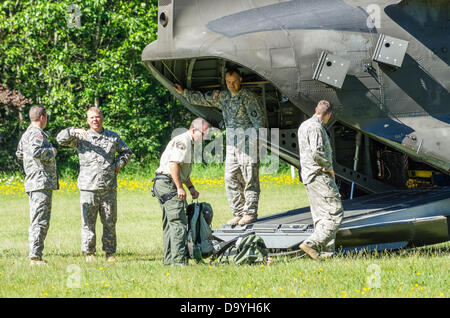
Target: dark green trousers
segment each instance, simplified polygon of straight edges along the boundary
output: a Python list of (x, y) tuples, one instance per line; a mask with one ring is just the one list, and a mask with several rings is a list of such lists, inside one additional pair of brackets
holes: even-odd
[[(183, 265), (187, 264), (187, 248), (186, 244), (187, 240), (187, 216), (185, 210), (185, 201), (180, 200), (176, 195), (173, 198), (160, 205), (162, 209), (163, 241), (164, 247), (164, 252), (163, 265)], [(175, 185), (170, 179), (159, 179), (155, 181), (154, 191), (159, 200), (164, 195), (171, 192), (178, 192)]]

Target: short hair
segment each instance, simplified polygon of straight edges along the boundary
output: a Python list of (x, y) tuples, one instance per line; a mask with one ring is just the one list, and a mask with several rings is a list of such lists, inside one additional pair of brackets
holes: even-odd
[(46, 110), (44, 106), (39, 105), (35, 105), (34, 107), (33, 105), (29, 111), (29, 113), (30, 121), (35, 122), (39, 121), (41, 116), (45, 115), (46, 114)]
[(91, 107), (87, 110), (86, 115), (90, 112), (96, 112), (103, 116), (104, 116), (100, 109), (97, 107)]
[(192, 121), (190, 125), (190, 129), (194, 129), (193, 128), (198, 130), (203, 131), (203, 126), (210, 127), (210, 123), (203, 118), (199, 117)]
[(242, 78), (242, 75), (240, 71), (237, 66), (230, 66), (232, 67), (228, 67), (226, 71), (226, 74), (232, 75), (234, 73), (238, 74), (240, 78), (241, 76)]
[(332, 112), (332, 107), (330, 103), (326, 100), (323, 100), (319, 101), (315, 110), (316, 114), (321, 115), (326, 115)]

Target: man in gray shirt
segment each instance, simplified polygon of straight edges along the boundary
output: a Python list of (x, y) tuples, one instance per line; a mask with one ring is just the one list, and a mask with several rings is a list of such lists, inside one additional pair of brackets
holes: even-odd
[(335, 247), (334, 245), (336, 234), (342, 221), (343, 213), (343, 209), (338, 188), (335, 182), (335, 176), (332, 164), (333, 159), (331, 145), (326, 131), (324, 126), (330, 119), (332, 112), (332, 107), (328, 101), (322, 100), (318, 104), (312, 117), (301, 124), (298, 131), (300, 154), (301, 177), (306, 189), (310, 205), (311, 213), (314, 225), (314, 232), (299, 247), (312, 258), (317, 260), (322, 256), (329, 256), (333, 254)]
[(80, 190), (80, 198), (82, 218), (82, 250), (86, 255), (86, 262), (95, 261), (96, 243), (95, 225), (98, 213), (103, 226), (102, 248), (106, 253), (107, 261), (115, 261), (114, 255), (116, 251), (117, 240), (116, 235), (117, 207), (117, 174), (128, 162), (132, 153), (130, 149), (117, 133), (103, 128), (103, 115), (99, 108), (93, 107), (87, 111), (87, 121), (90, 127), (88, 131), (71, 127), (63, 130), (57, 135), (57, 141), (60, 145), (72, 147), (78, 150), (80, 169), (78, 180), (78, 186)]
[(31, 265), (36, 265), (47, 264), (42, 258), (42, 254), (44, 247), (44, 242), (49, 228), (52, 199), (52, 191), (59, 189), (56, 164), (55, 158), (57, 151), (48, 140), (48, 135), (43, 131), (47, 124), (47, 114), (44, 106), (34, 106), (30, 109), (29, 114), (31, 123), (20, 139), (16, 153), (17, 158), (23, 161), (23, 165), (26, 176), (25, 179), (25, 191), (29, 197), (30, 213), (29, 240), (30, 248), (29, 255)]

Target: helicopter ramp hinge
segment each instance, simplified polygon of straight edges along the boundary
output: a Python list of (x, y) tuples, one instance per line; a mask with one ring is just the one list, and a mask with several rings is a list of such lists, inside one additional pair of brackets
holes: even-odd
[(318, 63), (313, 75), (313, 79), (324, 83), (337, 88), (342, 88), (345, 79), (350, 66), (350, 62), (338, 56), (332, 55), (327, 52), (323, 51), (320, 56)]
[(382, 34), (381, 34), (378, 40), (372, 59), (377, 62), (392, 66), (399, 68), (402, 66), (403, 59), (405, 57), (409, 42), (404, 40)]

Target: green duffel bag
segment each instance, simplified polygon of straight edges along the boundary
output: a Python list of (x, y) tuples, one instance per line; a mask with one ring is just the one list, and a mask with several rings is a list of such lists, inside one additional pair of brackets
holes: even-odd
[(203, 258), (206, 258), (212, 255), (214, 250), (212, 241), (213, 239), (211, 227), (213, 212), (211, 205), (205, 202), (199, 203), (191, 203), (187, 208), (188, 222), (188, 236), (187, 243), (188, 257), (195, 260), (197, 262), (201, 262)]
[(263, 240), (253, 232), (240, 236), (239, 236), (229, 241), (221, 243), (221, 246), (217, 247), (214, 254), (211, 258), (210, 265), (215, 261), (222, 264), (265, 264), (268, 260), (268, 250)]

